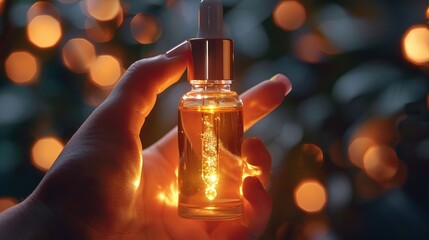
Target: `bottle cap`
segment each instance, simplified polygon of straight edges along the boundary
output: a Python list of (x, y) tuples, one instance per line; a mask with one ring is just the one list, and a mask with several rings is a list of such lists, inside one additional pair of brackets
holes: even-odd
[(188, 80), (233, 80), (233, 60), (234, 56), (233, 49), (233, 41), (230, 39), (225, 39), (223, 36), (223, 6), (220, 0), (202, 0), (200, 4), (199, 15), (199, 29), (197, 37), (189, 40), (191, 47), (191, 56), (188, 68)]

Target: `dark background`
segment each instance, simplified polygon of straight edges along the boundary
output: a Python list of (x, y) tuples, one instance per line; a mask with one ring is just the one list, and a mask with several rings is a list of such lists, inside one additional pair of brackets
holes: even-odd
[[(247, 134), (259, 136), (266, 143), (273, 157), (272, 177), (269, 188), (274, 204), (271, 221), (262, 239), (429, 239), (429, 117), (427, 104), (429, 57), (428, 2), (421, 0), (312, 0), (292, 1), (262, 0), (224, 0), (226, 35), (236, 42), (234, 90), (241, 92), (279, 72), (288, 76), (293, 84), (293, 90), (280, 107), (251, 129)], [(116, 68), (125, 69), (134, 61), (161, 53), (181, 42), (196, 35), (198, 0), (121, 0), (121, 9), (111, 20), (99, 21), (86, 7), (89, 2), (74, 0), (56, 0), (34, 5), (37, 1), (0, 1), (0, 211), (28, 196), (41, 180), (45, 170), (38, 166), (31, 150), (38, 140), (51, 136), (62, 144), (66, 142), (99, 103), (107, 96), (112, 86), (101, 87), (95, 83), (91, 74), (96, 56), (109, 55), (116, 59)], [(149, 146), (176, 124), (176, 109), (179, 98), (189, 87), (184, 77), (180, 82), (162, 93), (143, 130), (149, 138), (142, 145)], [(51, 47), (41, 48), (27, 34), (30, 21), (39, 15), (50, 15), (60, 23), (61, 34)], [(7, 60), (16, 51), (27, 51), (39, 64), (30, 81), (18, 83), (7, 71), (27, 72), (29, 68), (22, 60), (8, 71)], [(308, 204), (296, 198), (298, 189), (310, 181), (320, 187), (319, 192), (303, 188)], [(82, 50), (79, 45), (65, 47), (75, 38), (86, 39), (95, 52)], [(421, 34), (407, 39), (408, 33), (418, 28)], [(41, 28), (42, 34), (53, 36), (47, 25)], [(413, 54), (404, 49), (405, 43), (415, 50)], [(55, 152), (55, 146), (48, 146), (46, 152)], [(99, 62), (102, 69), (111, 67)], [(81, 60), (89, 64), (79, 67)], [(116, 1), (104, 1), (108, 5)], [(305, 207), (317, 206), (313, 210)]]

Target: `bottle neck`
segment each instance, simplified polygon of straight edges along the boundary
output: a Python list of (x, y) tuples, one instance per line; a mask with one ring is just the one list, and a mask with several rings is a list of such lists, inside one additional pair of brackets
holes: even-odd
[(230, 91), (230, 84), (233, 82), (230, 80), (191, 80), (190, 83), (192, 86), (192, 90), (215, 91)]

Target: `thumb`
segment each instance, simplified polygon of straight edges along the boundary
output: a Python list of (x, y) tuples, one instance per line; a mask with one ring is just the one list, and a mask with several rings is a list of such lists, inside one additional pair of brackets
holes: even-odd
[(179, 80), (186, 68), (188, 62), (189, 50), (188, 42), (184, 42), (164, 54), (149, 58), (140, 60), (132, 64), (127, 70), (109, 96), (94, 112), (90, 118), (96, 121), (98, 126), (102, 126), (103, 128), (114, 129), (121, 128), (121, 129), (138, 135), (145, 119), (152, 109), (156, 101), (156, 96), (172, 84)]

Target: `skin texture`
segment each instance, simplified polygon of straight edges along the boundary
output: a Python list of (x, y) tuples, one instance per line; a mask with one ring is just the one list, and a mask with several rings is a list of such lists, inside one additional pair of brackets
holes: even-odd
[[(268, 180), (271, 164), (270, 155), (260, 140), (254, 137), (244, 140), (242, 147), (243, 158), (249, 163), (262, 169), (262, 174), (257, 177), (247, 177), (243, 183), (244, 207), (244, 217), (238, 220), (222, 222), (209, 222), (179, 218), (176, 206), (172, 206), (169, 201), (175, 198), (174, 185), (176, 181), (176, 170), (178, 166), (177, 129), (174, 129), (152, 146), (142, 152), (140, 134), (144, 140), (145, 132), (139, 132), (155, 103), (157, 95), (180, 78), (188, 65), (189, 45), (185, 42), (167, 53), (151, 58), (141, 60), (131, 65), (110, 95), (91, 115), (69, 141), (60, 155), (34, 192), (24, 201), (0, 214), (0, 235), (8, 239), (193, 239), (255, 239), (261, 235), (269, 219), (271, 211), (271, 200), (264, 187)], [(282, 75), (277, 75), (270, 80), (264, 81), (242, 95), (244, 106), (243, 112), (245, 129), (247, 129), (278, 106), (291, 88), (289, 80)]]

